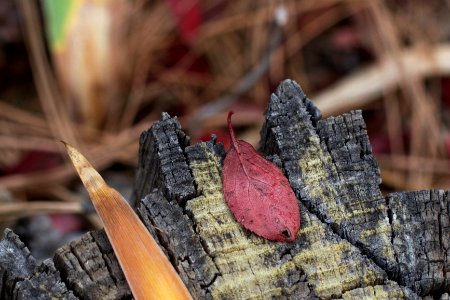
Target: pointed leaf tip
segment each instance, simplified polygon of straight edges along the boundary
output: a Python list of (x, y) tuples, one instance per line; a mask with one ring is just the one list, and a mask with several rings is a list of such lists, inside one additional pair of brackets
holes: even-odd
[(96, 189), (104, 187), (108, 187), (101, 176), (84, 156), (74, 147), (67, 143), (62, 141), (66, 148), (69, 157), (78, 174), (84, 185), (86, 189), (90, 194)]
[(135, 299), (178, 299), (183, 300), (192, 299), (187, 289), (167, 258), (127, 202), (120, 193), (108, 186), (100, 175), (77, 149), (64, 142), (67, 152), (81, 179), (99, 215), (105, 226), (105, 230), (120, 264)]

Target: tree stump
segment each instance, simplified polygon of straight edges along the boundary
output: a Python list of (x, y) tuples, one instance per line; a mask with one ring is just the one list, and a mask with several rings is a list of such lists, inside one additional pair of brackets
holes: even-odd
[[(225, 150), (222, 144), (215, 142), (214, 137), (209, 141), (192, 145), (176, 119), (166, 114), (141, 136), (138, 167), (135, 185), (135, 210), (150, 232), (157, 240), (195, 299), (329, 299), (333, 298), (354, 299), (368, 298), (390, 299), (449, 299), (450, 285), (450, 204), (448, 191), (435, 190), (393, 193), (384, 197), (378, 188), (381, 182), (379, 170), (371, 149), (361, 111), (355, 111), (322, 120), (320, 113), (295, 82), (286, 79), (272, 95), (265, 116), (265, 123), (261, 131), (260, 151), (283, 170), (298, 198), (301, 212), (301, 230), (295, 242), (287, 244), (267, 241), (247, 231), (234, 220), (224, 200), (221, 183), (221, 171)], [(14, 233), (7, 230), (0, 246), (1, 299), (47, 299), (51, 298), (76, 299), (128, 299), (132, 296), (104, 231), (87, 232), (82, 238), (58, 249), (53, 258), (38, 266), (29, 252)]]

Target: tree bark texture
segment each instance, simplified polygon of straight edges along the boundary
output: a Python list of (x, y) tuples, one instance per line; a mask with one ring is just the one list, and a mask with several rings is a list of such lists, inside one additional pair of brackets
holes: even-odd
[[(191, 145), (189, 138), (181, 129), (177, 119), (166, 114), (141, 136), (138, 168), (135, 185), (135, 204), (137, 213), (150, 232), (157, 240), (195, 299), (330, 299), (334, 298), (351, 299), (449, 299), (450, 285), (450, 204), (448, 192), (439, 190), (401, 192), (383, 196), (379, 188), (381, 182), (379, 170), (371, 149), (361, 111), (353, 111), (340, 116), (321, 119), (320, 113), (295, 82), (286, 79), (271, 96), (261, 134), (260, 151), (283, 170), (298, 198), (301, 212), (301, 230), (295, 242), (287, 244), (267, 241), (247, 231), (235, 221), (226, 204), (222, 192), (221, 171), (225, 148), (214, 140)], [(76, 299), (128, 299), (132, 296), (104, 231), (87, 232), (82, 238), (58, 249), (53, 258), (38, 266), (29, 252), (12, 231), (6, 231), (0, 246), (1, 299), (48, 299), (53, 298)]]

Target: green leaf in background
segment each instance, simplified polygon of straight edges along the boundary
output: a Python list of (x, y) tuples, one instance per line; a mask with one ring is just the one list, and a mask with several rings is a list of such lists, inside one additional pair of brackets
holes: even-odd
[(79, 8), (83, 1), (75, 0), (44, 0), (44, 10), (46, 18), (47, 33), (48, 35), (50, 47), (55, 50), (60, 49), (64, 44), (65, 39), (67, 36), (67, 32), (69, 28), (70, 22), (78, 8)]

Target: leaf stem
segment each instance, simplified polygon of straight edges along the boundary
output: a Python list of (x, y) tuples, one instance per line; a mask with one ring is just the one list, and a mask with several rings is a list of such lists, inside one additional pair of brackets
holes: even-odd
[(232, 111), (230, 111), (228, 115), (228, 120), (227, 118), (229, 132), (233, 147), (236, 149), (237, 153), (240, 153), (237, 140), (232, 125), (231, 116), (235, 113)]

